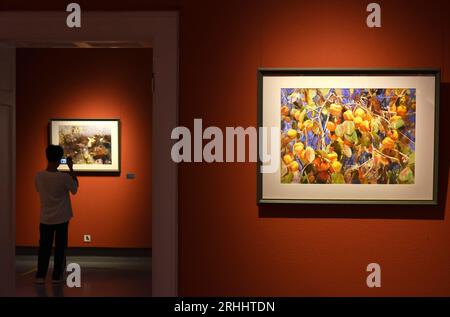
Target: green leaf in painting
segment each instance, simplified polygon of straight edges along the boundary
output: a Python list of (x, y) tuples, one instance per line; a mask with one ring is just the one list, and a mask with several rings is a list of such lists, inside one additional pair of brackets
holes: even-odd
[(399, 173), (399, 178), (400, 182), (409, 184), (414, 183), (414, 175), (410, 167), (409, 166), (405, 168)]
[(293, 179), (293, 173), (289, 172), (289, 173), (285, 175), (281, 178), (281, 182), (284, 183), (291, 183)]
[(377, 118), (372, 118), (371, 121), (372, 132), (375, 134), (377, 134), (379, 131), (380, 120)]
[(376, 145), (377, 149), (380, 145), (380, 138), (377, 133), (372, 132), (371, 134), (373, 139), (373, 143), (375, 147)]
[(345, 182), (344, 175), (341, 173), (333, 173), (331, 176), (332, 183), (335, 184), (344, 184)]
[(365, 132), (361, 135), (360, 141), (363, 146), (369, 146), (371, 143), (371, 139), (369, 133)]
[(393, 129), (398, 129), (404, 126), (404, 122), (402, 118), (394, 120), (390, 123), (390, 128)]
[(408, 165), (411, 166), (415, 164), (415, 152), (412, 152), (409, 156)]
[(345, 130), (343, 124), (339, 124), (339, 126), (338, 124), (335, 130), (335, 134), (339, 137), (343, 137)]
[(355, 123), (352, 121), (346, 121), (344, 122), (345, 134), (350, 135), (352, 135), (355, 131)]
[(355, 131), (350, 135), (346, 134), (344, 135), (344, 139), (345, 139), (355, 144), (358, 143), (358, 137), (356, 131)]

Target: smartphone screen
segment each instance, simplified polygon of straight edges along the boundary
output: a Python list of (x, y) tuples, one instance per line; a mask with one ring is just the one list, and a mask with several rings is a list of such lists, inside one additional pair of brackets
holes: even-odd
[(60, 164), (67, 164), (67, 159), (66, 158), (62, 158), (60, 161)]

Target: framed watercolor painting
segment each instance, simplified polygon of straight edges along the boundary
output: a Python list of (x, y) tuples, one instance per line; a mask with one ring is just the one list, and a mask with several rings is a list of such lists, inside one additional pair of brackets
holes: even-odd
[(258, 126), (276, 130), (276, 142), (259, 144), (260, 152), (278, 155), (279, 163), (275, 172), (262, 173), (263, 162), (258, 162), (258, 203), (371, 204), (437, 204), (438, 152), (438, 122), (440, 71), (427, 69), (259, 69), (258, 74)]
[[(49, 123), (49, 140), (51, 144), (60, 145), (64, 150), (64, 159), (69, 156), (72, 157), (74, 164), (74, 170), (78, 172), (104, 173), (116, 173), (120, 172), (120, 120), (114, 119), (52, 119)], [(64, 171), (68, 171), (67, 165), (61, 163), (59, 170)]]

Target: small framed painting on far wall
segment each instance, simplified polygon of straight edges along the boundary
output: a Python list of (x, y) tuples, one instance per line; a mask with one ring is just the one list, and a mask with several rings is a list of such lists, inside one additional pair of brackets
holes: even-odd
[(60, 145), (64, 151), (64, 157), (59, 168), (62, 171), (68, 171), (68, 167), (65, 163), (65, 158), (69, 156), (73, 159), (75, 171), (85, 173), (120, 173), (120, 160), (121, 156), (120, 149), (120, 120), (116, 119), (51, 119), (49, 123), (49, 143), (55, 145)]

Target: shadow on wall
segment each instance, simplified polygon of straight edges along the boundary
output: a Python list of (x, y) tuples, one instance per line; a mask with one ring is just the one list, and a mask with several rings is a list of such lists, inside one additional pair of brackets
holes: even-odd
[(445, 122), (440, 118), (450, 118), (450, 112), (448, 107), (442, 106), (450, 103), (450, 83), (441, 83), (441, 87), (439, 114), (439, 123), (440, 127), (439, 140), (439, 154), (438, 205), (433, 206), (425, 205), (345, 205), (320, 205), (312, 204), (306, 205), (284, 204), (270, 204), (258, 206), (259, 213), (259, 217), (264, 218), (343, 218), (366, 219), (428, 219), (435, 220), (444, 219), (447, 202), (448, 182), (450, 154), (450, 148), (446, 146), (446, 142), (450, 137), (449, 129), (444, 126)]

